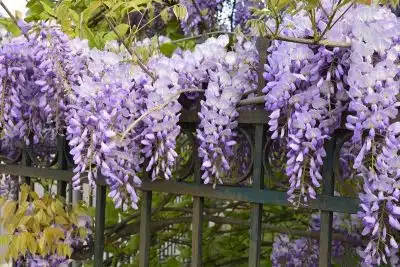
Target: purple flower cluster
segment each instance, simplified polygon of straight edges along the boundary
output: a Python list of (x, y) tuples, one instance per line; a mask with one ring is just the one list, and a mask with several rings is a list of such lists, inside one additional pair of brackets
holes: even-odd
[(1, 174), (0, 185), (0, 198), (3, 198), (7, 200), (16, 200), (18, 194), (18, 190), (19, 186), (18, 177), (13, 176), (4, 174)]
[[(229, 158), (225, 158), (225, 153), (229, 153), (229, 148), (235, 144), (233, 131), (237, 124), (234, 119), (237, 115), (235, 106), (244, 91), (255, 87), (256, 76), (252, 68), (256, 60), (253, 46), (243, 41), (238, 49), (241, 53), (227, 52), (228, 36), (222, 36), (217, 39), (211, 38), (203, 44), (196, 46), (193, 52), (179, 50), (170, 58), (152, 52), (146, 67), (157, 77), (154, 81), (137, 66), (132, 67), (122, 61), (128, 57), (125, 50), (114, 43), (106, 44), (106, 52), (88, 48), (87, 43), (77, 40), (71, 41), (73, 52), (84, 67), (78, 70), (81, 78), (77, 84), (73, 86), (68, 107), (67, 136), (75, 164), (73, 184), (76, 188), (80, 186), (83, 175), (87, 175), (90, 184), (94, 186), (99, 172), (103, 175), (111, 189), (109, 196), (113, 199), (117, 207), (121, 207), (128, 198), (131, 206), (136, 208), (138, 199), (134, 189), (142, 184), (137, 174), (141, 170), (148, 172), (153, 180), (159, 177), (171, 179), (178, 155), (176, 151), (176, 140), (180, 132), (179, 115), (182, 107), (178, 100), (181, 90), (199, 89), (206, 85), (206, 99), (202, 104), (200, 132), (199, 137), (203, 151), (204, 167), (214, 157), (216, 162), (221, 158), (225, 159), (224, 168), (229, 170)], [(213, 113), (221, 117), (216, 121), (219, 125), (213, 134), (220, 134), (215, 143), (210, 145), (210, 133), (203, 128), (214, 121)], [(205, 169), (204, 179), (215, 178), (215, 171)], [(215, 168), (221, 169), (222, 163), (218, 161)], [(135, 127), (130, 127), (135, 121)]]
[[(230, 174), (231, 169), (230, 162), (233, 155), (233, 146), (237, 143), (234, 139), (236, 135), (234, 131), (237, 126), (236, 119), (238, 115), (236, 106), (241, 97), (244, 92), (253, 86), (255, 77), (251, 67), (244, 59), (244, 55), (233, 51), (227, 52), (225, 49), (229, 41), (227, 36), (221, 36), (217, 39), (211, 38), (197, 48), (200, 48), (196, 51), (203, 54), (197, 58), (201, 58), (207, 67), (206, 74), (208, 79), (205, 94), (205, 100), (201, 100), (201, 111), (199, 112), (200, 122), (197, 132), (197, 137), (200, 143), (199, 150), (199, 156), (202, 160), (203, 179), (206, 184), (212, 181), (214, 185), (218, 182), (222, 183), (224, 178)], [(244, 51), (250, 52), (251, 48), (247, 48), (239, 47)], [(213, 55), (209, 58), (206, 56)]]
[[(303, 237), (294, 240), (285, 234), (280, 234), (275, 237), (271, 256), (272, 266), (276, 267), (285, 266), (289, 267), (302, 266), (318, 266), (319, 248), (319, 240)], [(340, 233), (355, 240), (359, 240), (359, 236), (357, 233), (357, 219), (352, 217), (350, 218), (335, 213), (333, 219), (333, 228), (335, 233)], [(356, 254), (357, 247), (337, 240), (332, 240), (332, 258), (335, 260), (343, 258), (345, 254)], [(314, 231), (318, 232), (320, 229), (320, 218), (318, 214), (312, 214), (310, 221), (310, 231)]]
[[(343, 60), (349, 55), (337, 48), (332, 50), (322, 47), (309, 46), (300, 44), (275, 41), (269, 49), (270, 53), (265, 69), (264, 77), (268, 82), (264, 89), (266, 110), (271, 111), (269, 124), (273, 139), (278, 138), (286, 139), (287, 147), (287, 164), (286, 173), (290, 179), (289, 200), (297, 205), (317, 196), (315, 188), (320, 187), (321, 169), (325, 155), (324, 142), (336, 128), (340, 126), (341, 113), (344, 109), (344, 101), (348, 99), (343, 83), (344, 66)], [(287, 23), (298, 23), (299, 27), (282, 29), (288, 36), (299, 37), (308, 37), (310, 33), (309, 25), (304, 21), (304, 12), (299, 12), (296, 16), (287, 18)], [(282, 118), (287, 118), (283, 124)]]
[(177, 100), (179, 96), (178, 92), (181, 88), (179, 84), (179, 74), (173, 68), (174, 65), (169, 58), (161, 56), (157, 57), (153, 57), (149, 63), (150, 69), (156, 74), (157, 78), (152, 84), (147, 84), (143, 87), (146, 91), (147, 97), (145, 101), (146, 109), (149, 110), (169, 102), (164, 108), (153, 112), (143, 120), (144, 124), (144, 130), (142, 133), (143, 139), (141, 140), (142, 148), (142, 152), (149, 160), (146, 171), (151, 171), (151, 177), (153, 180), (161, 175), (168, 180), (171, 178), (176, 159), (178, 155), (175, 150), (176, 146), (176, 140), (180, 132), (179, 119), (179, 113), (181, 110), (181, 105)]
[(218, 11), (222, 9), (223, 0), (179, 0), (180, 4), (186, 7), (187, 11), (187, 18), (181, 22), (181, 26), (185, 34), (186, 35), (193, 34), (197, 34), (201, 33), (199, 29), (211, 29), (214, 25)]
[(396, 118), (400, 104), (396, 98), (400, 89), (400, 69), (399, 65), (400, 55), (400, 29), (400, 20), (388, 9), (384, 8), (360, 6), (350, 11), (338, 25), (338, 36), (345, 36), (351, 39), (352, 45), (347, 81), (349, 86), (348, 94), (350, 98), (349, 109), (352, 114), (347, 116), (346, 127), (354, 132), (352, 141), (361, 147), (354, 161), (354, 167), (364, 179), (363, 192), (359, 195), (362, 209), (358, 214), (364, 225), (363, 235), (370, 235), (371, 239), (367, 246), (360, 254), (364, 259), (366, 265), (380, 265), (381, 263), (397, 265), (399, 261), (398, 254), (398, 246), (393, 233), (400, 230), (399, 217), (397, 213), (400, 191), (395, 185), (399, 178), (398, 174), (397, 155), (399, 140), (397, 136), (400, 130), (399, 123), (390, 122)]
[(135, 80), (130, 72), (130, 65), (119, 62), (123, 59), (113, 52), (89, 51), (85, 63), (87, 67), (86, 73), (82, 78), (79, 85), (72, 88), (74, 93), (71, 97), (71, 103), (68, 107), (68, 120), (67, 137), (71, 149), (70, 153), (76, 165), (74, 170), (76, 174), (73, 178), (73, 184), (75, 188), (79, 188), (82, 174), (86, 173), (90, 184), (94, 186), (99, 173), (106, 177), (106, 182), (110, 187), (110, 196), (115, 202), (117, 207), (122, 207), (123, 201), (129, 199), (132, 207), (136, 208), (138, 199), (134, 188), (141, 184), (141, 180), (136, 176), (143, 159), (140, 154), (140, 147), (139, 134), (136, 129), (132, 131), (123, 139), (119, 138), (118, 134), (124, 132), (130, 123), (140, 116), (144, 105), (143, 94), (143, 86), (146, 80)]
[[(298, 44), (291, 44), (275, 41), (269, 50), (270, 54), (264, 77), (267, 81), (265, 103), (266, 109), (271, 111), (269, 123), (273, 138), (281, 138), (287, 142), (287, 165), (286, 172), (290, 179), (289, 200), (297, 204), (301, 201), (316, 197), (315, 187), (320, 187), (322, 159), (325, 155), (323, 143), (341, 123), (341, 113), (348, 111), (346, 127), (354, 132), (353, 138), (342, 152), (342, 158), (351, 160), (358, 173), (364, 180), (363, 191), (360, 195), (362, 211), (358, 214), (364, 225), (363, 235), (371, 235), (371, 240), (367, 247), (358, 253), (363, 257), (365, 266), (378, 265), (382, 263), (398, 264), (398, 246), (393, 233), (400, 229), (400, 216), (397, 212), (400, 191), (397, 185), (399, 179), (398, 158), (400, 124), (391, 122), (397, 115), (397, 109), (400, 105), (396, 98), (400, 89), (400, 40), (399, 36), (400, 20), (387, 8), (358, 5), (353, 7), (345, 6), (336, 14), (341, 17), (333, 29), (326, 33), (326, 38), (333, 41), (352, 42), (351, 49), (328, 48)], [(313, 30), (304, 13), (300, 12), (295, 15), (284, 17), (280, 31), (287, 36), (306, 38), (312, 36)], [(318, 19), (317, 31), (323, 31), (328, 22), (324, 12), (320, 11), (316, 15)], [(332, 4), (324, 1), (323, 6), (328, 13), (333, 8)], [(353, 175), (354, 171), (348, 169), (344, 170), (344, 175)], [(266, 23), (273, 29), (273, 22)], [(348, 12), (341, 16), (344, 11), (349, 8)], [(297, 25), (294, 29), (289, 25)]]
[(252, 8), (257, 8), (262, 9), (265, 5), (266, 4), (261, 1), (245, 0), (237, 0), (234, 6), (233, 20), (234, 18), (234, 26), (240, 26), (242, 30), (243, 29), (246, 29), (246, 22), (252, 18)]
[(62, 133), (65, 128), (65, 109), (68, 101), (66, 95), (70, 89), (70, 85), (76, 81), (77, 76), (74, 71), (68, 39), (57, 27), (44, 23), (39, 24), (36, 31), (30, 31), (31, 25), (20, 23), (29, 33), (29, 41), (22, 37), (16, 38), (4, 44), (0, 50), (0, 78), (1, 84), (0, 89), (1, 93), (0, 112), (1, 119), (0, 124), (3, 129), (5, 138), (24, 140), (29, 145), (31, 141), (36, 144), (47, 138), (54, 139), (57, 133)]

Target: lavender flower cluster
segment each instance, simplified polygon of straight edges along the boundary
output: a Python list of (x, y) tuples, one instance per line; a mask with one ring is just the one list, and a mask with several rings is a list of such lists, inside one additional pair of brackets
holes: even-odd
[[(299, 205), (316, 196), (316, 191), (322, 178), (321, 171), (322, 159), (325, 155), (324, 142), (342, 122), (342, 114), (345, 110), (349, 114), (344, 118), (346, 127), (354, 132), (349, 149), (355, 154), (352, 167), (364, 180), (363, 191), (360, 196), (362, 210), (358, 214), (364, 225), (363, 235), (369, 235), (371, 239), (367, 247), (359, 252), (364, 261), (365, 266), (379, 265), (383, 263), (398, 264), (398, 246), (394, 233), (400, 229), (398, 206), (400, 192), (398, 187), (399, 173), (398, 157), (400, 124), (392, 121), (397, 117), (399, 103), (396, 98), (400, 89), (400, 21), (388, 8), (357, 5), (352, 7), (344, 6), (337, 14), (340, 19), (332, 30), (327, 32), (325, 37), (332, 41), (351, 42), (351, 49), (328, 48), (298, 44), (292, 44), (276, 41), (269, 49), (270, 55), (264, 76), (267, 81), (265, 89), (265, 106), (271, 113), (269, 123), (273, 138), (282, 138), (287, 144), (287, 165), (286, 172), (290, 179), (289, 201)], [(307, 38), (312, 36), (314, 31), (307, 18), (305, 13), (300, 12), (293, 16), (287, 15), (280, 31), (286, 36)], [(322, 32), (328, 23), (323, 11), (317, 13), (318, 21), (317, 30)], [(322, 2), (326, 12), (332, 9), (332, 3)], [(345, 173), (350, 174), (355, 172), (346, 169)], [(272, 22), (267, 22), (269, 26), (273, 28)], [(347, 13), (341, 14), (348, 9)]]
[(115, 201), (117, 207), (121, 207), (124, 200), (130, 199), (131, 206), (137, 208), (136, 204), (138, 200), (134, 187), (139, 186), (141, 181), (136, 174), (143, 159), (140, 154), (140, 143), (138, 139), (137, 128), (123, 139), (117, 137), (118, 133), (124, 132), (129, 124), (140, 116), (144, 106), (143, 93), (143, 86), (146, 80), (134, 80), (128, 63), (121, 63), (123, 58), (117, 54), (107, 51), (90, 50), (85, 43), (80, 43), (77, 49), (77, 53), (83, 55), (88, 51), (82, 60), (87, 68), (84, 72), (78, 85), (72, 87), (71, 102), (68, 107), (67, 116), (68, 123), (67, 136), (71, 149), (70, 153), (76, 165), (74, 170), (76, 174), (73, 178), (73, 184), (75, 188), (80, 188), (82, 175), (86, 174), (90, 185), (94, 186), (99, 173), (104, 176), (110, 188), (109, 196)]
[(250, 30), (246, 26), (247, 21), (251, 19), (252, 17), (252, 8), (256, 8), (260, 9), (264, 7), (265, 7), (265, 3), (261, 1), (245, 0), (239, 0), (235, 2), (233, 13), (233, 17), (234, 23), (232, 24), (236, 27), (240, 26), (240, 28), (246, 30), (246, 31)]
[(201, 109), (199, 116), (201, 120), (197, 133), (197, 137), (200, 141), (199, 154), (203, 161), (202, 166), (204, 183), (208, 183), (211, 178), (214, 185), (218, 182), (222, 183), (224, 177), (230, 175), (230, 161), (233, 155), (233, 147), (237, 142), (233, 139), (237, 134), (233, 132), (237, 126), (236, 119), (238, 115), (236, 108), (237, 103), (241, 98), (242, 94), (255, 84), (252, 80), (252, 71), (248, 63), (243, 63), (243, 58), (235, 52), (224, 52), (224, 47), (228, 45), (229, 39), (225, 36), (221, 36), (217, 39), (208, 39), (201, 47), (207, 47), (207, 53), (213, 54), (213, 61), (206, 61), (207, 70), (208, 84), (205, 94), (205, 100), (201, 101)]
[(24, 139), (27, 145), (40, 143), (45, 139), (54, 139), (57, 134), (61, 134), (65, 129), (65, 113), (67, 102), (67, 95), (71, 85), (75, 83), (77, 76), (72, 58), (68, 37), (57, 28), (50, 24), (42, 23), (32, 30), (32, 25), (20, 21), (20, 26), (29, 36), (28, 40), (23, 37), (16, 38), (3, 44), (0, 50), (0, 74), (1, 90), (0, 113), (1, 117), (0, 126), (3, 130), (5, 139)]
[[(226, 36), (222, 36), (217, 39), (211, 38), (203, 44), (196, 46), (195, 51), (186, 51), (178, 50), (170, 59), (157, 53), (151, 56), (146, 65), (156, 78), (152, 80), (150, 76), (137, 66), (131, 67), (124, 61), (128, 56), (127, 51), (115, 44), (106, 45), (106, 52), (88, 48), (86, 42), (74, 40), (73, 51), (80, 59), (84, 68), (79, 70), (80, 76), (79, 82), (73, 86), (67, 113), (67, 136), (75, 164), (73, 184), (78, 189), (83, 178), (87, 178), (93, 187), (100, 173), (111, 188), (109, 196), (115, 201), (117, 207), (125, 207), (124, 202), (137, 209), (138, 198), (135, 189), (141, 185), (141, 180), (138, 176), (138, 171), (147, 171), (153, 180), (159, 177), (171, 179), (178, 155), (176, 151), (176, 140), (180, 132), (179, 115), (182, 107), (178, 100), (181, 91), (205, 90), (205, 99), (202, 103), (202, 109), (199, 115), (202, 119), (197, 134), (200, 144), (200, 155), (203, 159), (203, 177), (206, 182), (220, 178), (220, 172), (229, 170), (229, 150), (234, 144), (235, 117), (237, 116), (236, 105), (244, 91), (254, 88), (256, 79), (253, 68), (256, 57), (254, 46), (244, 41), (238, 48), (239, 53), (226, 51), (230, 39)], [(209, 132), (209, 125), (216, 123), (215, 131)], [(215, 137), (216, 131), (221, 133), (220, 136)], [(200, 96), (191, 94), (191, 98)], [(208, 85), (204, 90), (203, 85)]]
[(193, 34), (197, 34), (201, 33), (201, 29), (205, 30), (213, 28), (216, 18), (217, 14), (222, 8), (223, 0), (180, 0), (179, 3), (186, 7), (187, 13), (187, 18), (181, 21), (181, 26), (185, 34), (186, 35)]
[[(337, 48), (330, 50), (324, 47), (309, 46), (300, 44), (275, 41), (269, 49), (270, 54), (265, 69), (264, 77), (268, 82), (263, 91), (265, 95), (265, 108), (271, 112), (269, 124), (273, 139), (278, 138), (286, 139), (287, 147), (287, 164), (286, 173), (290, 179), (289, 200), (297, 205), (317, 196), (315, 188), (320, 186), (321, 175), (320, 171), (325, 155), (324, 142), (340, 124), (341, 115), (344, 108), (344, 103), (348, 98), (343, 83), (344, 70), (348, 53), (342, 51)], [(288, 16), (285, 21), (288, 25), (295, 23), (299, 27), (293, 28), (283, 28), (282, 32), (286, 35), (293, 37), (308, 37), (312, 31), (310, 23), (305, 17), (305, 11), (299, 13), (292, 17)], [(285, 121), (283, 124), (279, 122), (283, 117)]]
[[(275, 237), (272, 250), (271, 257), (272, 266), (277, 267), (284, 266), (288, 267), (305, 266), (318, 267), (319, 247), (319, 240), (305, 237), (295, 239), (291, 239), (287, 234), (280, 234)], [(335, 233), (339, 233), (346, 237), (355, 241), (360, 240), (360, 236), (357, 232), (358, 227), (357, 220), (354, 215), (348, 218), (340, 214), (334, 213), (333, 220), (333, 229)], [(344, 242), (337, 240), (332, 240), (332, 256), (333, 260), (341, 260), (346, 255), (355, 255), (358, 248), (355, 244), (345, 244)], [(318, 232), (320, 229), (320, 218), (319, 214), (312, 214), (310, 220), (309, 227), (309, 231)]]
[(15, 177), (11, 175), (1, 174), (0, 183), (0, 198), (2, 198), (8, 200), (16, 200), (18, 192), (18, 185), (19, 187), (18, 177)]

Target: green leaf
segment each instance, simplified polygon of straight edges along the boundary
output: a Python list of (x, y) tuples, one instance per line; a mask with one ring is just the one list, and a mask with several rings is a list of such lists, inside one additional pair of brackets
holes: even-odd
[(106, 207), (105, 214), (106, 220), (105, 222), (107, 226), (110, 226), (115, 224), (118, 223), (119, 218), (119, 214), (117, 208), (116, 210), (115, 205), (114, 203), (110, 197), (107, 197), (106, 203)]
[(118, 37), (114, 32), (111, 32), (107, 33), (104, 37), (104, 41), (107, 42), (114, 40), (117, 40), (118, 38)]
[(46, 12), (53, 17), (56, 17), (56, 14), (54, 12), (53, 7), (52, 7), (45, 1), (40, 1), (40, 3), (42, 6), (45, 12)]
[(4, 28), (14, 36), (18, 36), (22, 33), (20, 29), (14, 22), (9, 19), (5, 18), (0, 18), (0, 26), (4, 27)]
[(89, 5), (83, 12), (83, 18), (84, 22), (86, 22), (91, 18), (93, 13), (97, 10), (98, 10), (102, 3), (101, 1), (94, 1), (89, 4)]
[(85, 25), (82, 25), (82, 27), (83, 37), (87, 39), (89, 43), (90, 47), (98, 47), (97, 44), (97, 42), (95, 36), (91, 30)]
[(126, 34), (130, 27), (128, 24), (122, 24), (124, 23), (117, 25), (115, 28), (118, 33), (120, 36), (124, 36)]
[(170, 43), (163, 43), (160, 47), (160, 52), (166, 56), (169, 57), (171, 57), (173, 53), (177, 47), (177, 45)]

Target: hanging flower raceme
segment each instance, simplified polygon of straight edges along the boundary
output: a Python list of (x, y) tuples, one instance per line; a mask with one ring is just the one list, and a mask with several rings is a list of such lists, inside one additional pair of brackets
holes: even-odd
[(76, 165), (74, 170), (76, 174), (73, 178), (73, 184), (75, 188), (80, 188), (82, 175), (86, 174), (90, 185), (94, 187), (99, 174), (103, 175), (111, 190), (109, 195), (114, 201), (117, 207), (122, 207), (123, 201), (130, 200), (129, 205), (136, 209), (138, 200), (134, 187), (140, 186), (141, 182), (137, 175), (143, 161), (140, 152), (139, 128), (131, 130), (123, 139), (116, 134), (126, 132), (130, 124), (142, 114), (144, 94), (143, 86), (146, 80), (135, 80), (131, 74), (129, 65), (120, 62), (121, 58), (116, 54), (109, 52), (102, 52), (95, 50), (90, 52), (86, 64), (88, 66), (87, 73), (83, 78), (79, 86), (73, 87), (74, 94), (71, 98), (71, 103), (68, 108), (68, 121), (67, 136), (71, 149), (70, 153)]
[[(358, 153), (351, 159), (360, 176), (364, 178), (364, 192), (360, 195), (362, 211), (358, 214), (364, 225), (363, 235), (371, 235), (371, 241), (360, 254), (364, 259), (366, 265), (376, 265), (389, 262), (396, 265), (398, 261), (397, 251), (398, 247), (392, 233), (398, 229), (398, 217), (396, 213), (398, 198), (397, 179), (397, 124), (390, 124), (396, 118), (398, 105), (396, 97), (400, 88), (399, 75), (400, 71), (399, 20), (387, 8), (362, 6), (346, 6), (339, 10), (337, 15), (342, 17), (331, 31), (327, 31), (326, 36), (330, 41), (351, 42), (351, 49), (328, 48), (285, 43), (278, 41), (274, 42), (264, 76), (268, 82), (264, 91), (266, 95), (266, 109), (271, 112), (269, 125), (273, 138), (283, 138), (287, 143), (288, 149), (287, 174), (290, 178), (289, 200), (297, 204), (310, 198), (316, 198), (316, 190), (322, 178), (321, 168), (325, 154), (323, 146), (324, 142), (342, 122), (342, 112), (348, 111), (346, 127), (354, 132), (351, 150)], [(283, 19), (283, 26), (296, 25), (295, 29), (282, 27), (282, 32), (286, 35), (296, 37), (311, 37), (314, 29), (304, 21), (305, 14), (300, 12), (292, 17), (288, 16)], [(323, 11), (316, 15), (319, 19), (317, 30), (323, 31), (328, 23)], [(323, 2), (324, 10), (329, 12), (333, 7), (331, 3)], [(341, 16), (346, 9), (348, 13)], [(354, 172), (346, 171), (348, 175)]]
[[(307, 202), (308, 198), (316, 198), (316, 190), (320, 185), (322, 178), (321, 169), (325, 155), (324, 142), (340, 124), (341, 114), (344, 109), (344, 102), (348, 99), (343, 83), (343, 78), (340, 74), (343, 70), (341, 60), (347, 56), (346, 52), (337, 48), (330, 50), (324, 47), (316, 47), (299, 44), (275, 41), (274, 45), (269, 49), (271, 53), (268, 59), (264, 76), (268, 82), (264, 90), (266, 94), (266, 109), (271, 111), (269, 124), (273, 139), (278, 138), (286, 139), (287, 147), (287, 164), (286, 173), (289, 177), (290, 187), (288, 191), (289, 201), (297, 205), (303, 202)], [(305, 12), (300, 12), (293, 17), (288, 17), (286, 23), (297, 23), (299, 27), (283, 30), (287, 35), (295, 37), (306, 37), (312, 32), (309, 24), (304, 20)]]
[[(199, 150), (199, 157), (202, 158), (202, 168), (203, 172), (202, 177), (206, 183), (212, 181), (214, 185), (218, 182), (223, 183), (223, 178), (230, 174), (230, 162), (233, 155), (233, 146), (237, 143), (234, 139), (236, 135), (235, 130), (237, 126), (236, 119), (238, 115), (236, 107), (243, 93), (253, 87), (254, 72), (248, 63), (243, 60), (244, 56), (234, 51), (226, 51), (225, 47), (228, 45), (229, 39), (225, 36), (221, 36), (217, 39), (211, 38), (199, 48), (199, 53), (202, 53), (202, 59), (204, 64), (208, 67), (207, 74), (207, 87), (205, 93), (205, 100), (201, 100), (201, 111), (199, 112), (200, 122), (199, 129), (197, 129), (197, 137), (200, 143)], [(250, 48), (241, 50), (249, 53)]]
[[(140, 143), (143, 145), (142, 152), (149, 161), (145, 171), (151, 172), (151, 177), (153, 180), (160, 176), (168, 180), (171, 178), (176, 159), (178, 155), (175, 150), (176, 146), (176, 140), (180, 132), (179, 119), (179, 114), (182, 108), (178, 101), (180, 86), (178, 81), (179, 77), (178, 73), (173, 70), (170, 59), (162, 56), (161, 58), (155, 57), (149, 64), (152, 71), (156, 74), (157, 78), (153, 83), (149, 83), (144, 86), (148, 97), (145, 101), (147, 111), (148, 110), (156, 109), (143, 119), (145, 129), (142, 133), (143, 138)], [(160, 107), (165, 104), (165, 107)]]
[(1, 69), (0, 74), (2, 98), (0, 111), (2, 115), (1, 124), (5, 134), (5, 138), (9, 138), (18, 140), (23, 139), (28, 145), (32, 140), (35, 145), (47, 138), (54, 139), (57, 133), (62, 133), (65, 128), (65, 112), (68, 101), (67, 95), (70, 90), (70, 86), (76, 82), (78, 77), (74, 67), (68, 37), (57, 27), (43, 22), (33, 27), (20, 21), (21, 26), (28, 35), (28, 40), (24, 37), (15, 38), (2, 46), (0, 53), (0, 61)]

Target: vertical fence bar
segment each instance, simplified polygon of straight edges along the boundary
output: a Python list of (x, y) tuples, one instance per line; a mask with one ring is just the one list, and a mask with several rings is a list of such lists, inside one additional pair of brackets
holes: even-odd
[[(28, 167), (32, 166), (32, 159), (31, 159), (29, 154), (27, 150), (28, 148), (25, 147), (23, 150), (22, 154), (22, 158), (21, 165), (24, 166), (28, 166)], [(21, 177), (23, 178), (23, 182), (27, 184), (27, 185), (31, 185), (33, 189), (33, 185), (31, 183), (31, 178), (29, 177)]]
[[(319, 260), (319, 267), (331, 267), (331, 256), (332, 234), (332, 225), (333, 213), (328, 211), (320, 211), (321, 215), (320, 243)], [(326, 148), (327, 155), (324, 160), (323, 171), (323, 195), (327, 195), (332, 196), (334, 193), (333, 159), (336, 139), (334, 137), (327, 141)]]
[[(81, 201), (83, 199), (83, 195), (81, 191), (75, 190), (73, 190), (72, 185), (72, 183), (70, 183), (70, 191), (72, 191), (72, 203), (73, 205), (77, 205), (79, 201)], [(73, 267), (80, 267), (83, 265), (79, 262), (74, 261), (71, 265)]]
[[(250, 236), (249, 259), (249, 266), (254, 267), (259, 267), (260, 263), (260, 255), (262, 236), (262, 231), (261, 229), (263, 204), (255, 204), (251, 203), (250, 228)], [(253, 174), (252, 188), (257, 189), (264, 189), (264, 179), (263, 156), (263, 151), (265, 135), (266, 134), (264, 125), (258, 123), (255, 127), (255, 146), (254, 151)], [(264, 66), (267, 60), (267, 51), (269, 44), (269, 40), (264, 38), (258, 38), (256, 42), (256, 47), (259, 55), (258, 78), (258, 95), (263, 95), (262, 90), (265, 86), (265, 79), (263, 78)]]
[[(66, 147), (66, 143), (65, 136), (61, 135), (58, 135), (57, 138), (57, 168), (61, 170), (67, 170), (68, 166), (68, 165), (65, 152)], [(65, 198), (66, 198), (66, 193), (67, 183), (62, 181), (58, 181), (57, 184), (57, 194)]]
[[(193, 206), (192, 229), (192, 260), (191, 267), (202, 267), (202, 241), (203, 233), (202, 229), (203, 221), (204, 199), (203, 197), (193, 197)], [(194, 165), (194, 177), (195, 183), (199, 185), (202, 183), (201, 174), (201, 161), (199, 157), (196, 148), (194, 155), (195, 164)]]
[(96, 211), (95, 218), (95, 240), (94, 267), (103, 267), (104, 243), (104, 237), (105, 219), (106, 197), (106, 185), (96, 185), (96, 202), (95, 213)]
[[(252, 203), (251, 206), (250, 229), (250, 236), (249, 259), (249, 266), (256, 267), (260, 267), (260, 253), (262, 237), (262, 232), (261, 228), (262, 218), (263, 204), (256, 204)], [(264, 189), (264, 179), (263, 156), (263, 151), (265, 131), (263, 124), (257, 124), (255, 130), (255, 141), (253, 171), (253, 175), (252, 188), (257, 189)]]
[(152, 193), (151, 191), (143, 191), (141, 206), (140, 232), (140, 236), (139, 259), (139, 267), (149, 267), (149, 257), (151, 238), (150, 226), (151, 220)]

